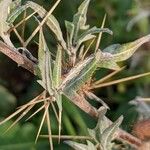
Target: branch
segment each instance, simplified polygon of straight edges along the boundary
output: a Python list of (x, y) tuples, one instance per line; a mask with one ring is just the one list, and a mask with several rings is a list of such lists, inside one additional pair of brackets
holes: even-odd
[[(34, 63), (30, 60), (24, 56), (20, 53), (16, 51), (12, 48), (5, 44), (1, 41), (0, 42), (0, 51), (4, 54), (10, 58), (18, 64), (18, 66), (20, 66), (24, 68), (34, 74), (35, 74), (35, 72), (36, 64)], [(118, 139), (120, 139), (130, 144), (136, 148), (140, 146), (141, 144), (141, 140), (140, 140), (132, 135), (121, 129), (119, 129), (116, 135)], [(84, 103), (81, 98), (80, 100), (74, 99), (74, 101), (72, 101), (72, 102), (85, 112), (89, 114), (91, 116), (96, 118), (98, 117), (98, 113), (93, 106), (89, 105), (87, 107), (87, 103)], [(87, 112), (87, 108), (89, 108), (90, 111)], [(111, 121), (110, 122), (111, 124)]]
[(36, 66), (33, 62), (26, 57), (20, 53), (16, 51), (12, 48), (1, 41), (0, 42), (0, 51), (11, 59), (19, 65), (17, 66), (20, 66), (26, 69), (32, 73), (35, 74), (35, 70), (34, 72)]

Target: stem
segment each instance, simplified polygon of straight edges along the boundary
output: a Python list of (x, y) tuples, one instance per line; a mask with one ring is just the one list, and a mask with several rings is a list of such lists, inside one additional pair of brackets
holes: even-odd
[(7, 45), (1, 41), (0, 42), (0, 51), (11, 59), (19, 65), (17, 66), (20, 66), (24, 68), (34, 74), (35, 74), (35, 67), (36, 67), (35, 63), (34, 63), (26, 57), (24, 56), (20, 53), (14, 50), (14, 48), (12, 48)]
[[(89, 136), (74, 136), (62, 135), (60, 136), (56, 135), (52, 135), (53, 140), (54, 139), (59, 139), (57, 138), (68, 140), (92, 140), (94, 139)], [(50, 136), (48, 135), (41, 135), (39, 137), (43, 138), (47, 138)]]
[[(14, 61), (20, 66), (26, 69), (32, 73), (35, 74), (35, 69), (36, 65), (31, 61), (27, 58), (22, 55), (18, 52), (16, 51), (12, 48), (11, 48), (2, 42), (0, 40), (0, 51), (6, 55)], [(140, 146), (138, 145), (141, 145), (141, 140), (137, 138), (132, 135), (121, 129), (119, 129), (116, 135), (118, 139), (126, 142), (130, 144), (134, 147), (136, 148)], [(87, 113), (91, 116), (96, 118), (98, 117), (98, 113), (93, 106), (89, 105), (88, 106), (87, 108), (87, 106), (86, 102), (83, 106), (84, 101), (81, 100), (83, 99), (77, 99), (79, 100), (75, 99), (77, 100), (74, 99), (73, 103), (83, 110), (83, 111)], [(87, 112), (87, 109), (89, 106), (91, 110), (92, 111)], [(57, 137), (53, 136), (51, 137), (55, 138)], [(63, 136), (60, 137), (63, 138)], [(110, 122), (111, 124), (111, 121)]]

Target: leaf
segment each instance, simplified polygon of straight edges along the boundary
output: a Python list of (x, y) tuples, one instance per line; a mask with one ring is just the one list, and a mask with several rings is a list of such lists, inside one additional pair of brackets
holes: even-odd
[(104, 49), (103, 52), (114, 53), (116, 49), (120, 47), (122, 45), (120, 44), (113, 44), (109, 46)]
[(97, 149), (93, 143), (89, 141), (87, 141), (88, 146), (87, 150), (97, 150)]
[(88, 132), (91, 137), (96, 141), (97, 139), (96, 138), (96, 134), (95, 130), (92, 129), (88, 129)]
[(10, 13), (16, 9), (21, 6), (21, 0), (13, 0), (13, 1), (10, 6)]
[(65, 21), (65, 23), (67, 34), (67, 41), (68, 47), (71, 47), (72, 45), (73, 40), (72, 42), (73, 39), (74, 29), (75, 28), (74, 24), (68, 21)]
[[(61, 82), (61, 73), (62, 65), (61, 67), (62, 63), (62, 50), (60, 46), (58, 45), (57, 53), (56, 58), (54, 65), (53, 74), (53, 79), (54, 87), (57, 89)], [(62, 111), (62, 96), (59, 94), (55, 93), (57, 98), (56, 97), (56, 101), (60, 111)]]
[[(67, 91), (70, 92), (74, 90), (75, 91), (79, 90), (81, 87), (82, 86), (88, 81), (93, 74), (96, 68), (97, 68), (97, 64), (99, 60), (100, 56), (100, 54), (98, 51), (96, 54), (91, 56), (84, 60), (81, 64), (76, 66), (70, 71), (68, 75), (64, 81), (66, 82), (64, 83), (63, 81), (62, 86), (65, 86), (63, 91)], [(70, 75), (71, 77), (69, 80)]]
[(68, 82), (69, 82), (79, 74), (82, 69), (84, 69), (84, 68), (87, 64), (91, 62), (94, 56), (92, 55), (90, 56), (83, 61), (81, 61), (73, 67), (70, 71), (66, 76), (66, 77), (62, 82), (58, 89), (61, 90), (63, 90)]
[[(57, 39), (63, 47), (65, 50), (66, 48), (66, 44), (63, 38), (62, 32), (59, 24), (56, 18), (51, 14), (51, 16), (50, 14), (46, 23), (47, 25), (52, 31), (55, 35)], [(44, 8), (39, 5), (38, 4), (31, 1), (27, 1), (26, 5), (35, 11), (37, 11), (38, 15), (42, 18), (44, 18), (47, 12)], [(38, 12), (37, 10), (38, 8)]]
[(12, 0), (1, 0), (0, 3), (0, 36), (4, 41), (5, 43), (12, 47), (14, 47), (14, 46), (10, 39), (10, 35), (6, 34), (6, 33), (10, 28), (7, 23), (6, 21), (9, 14), (10, 6), (12, 2)]
[(100, 60), (98, 67), (103, 68), (105, 68), (113, 70), (119, 70), (120, 69), (119, 65), (115, 62), (111, 60), (106, 60), (108, 59), (101, 61)]
[(21, 13), (25, 10), (26, 10), (26, 6), (24, 5), (22, 6), (20, 6), (15, 9), (8, 15), (7, 22), (10, 26), (11, 25)]
[(76, 143), (78, 142), (69, 141), (65, 141), (65, 143), (72, 147), (74, 150), (87, 150), (88, 148), (88, 146), (84, 144)]
[(9, 28), (8, 24), (6, 22), (7, 18), (9, 13), (10, 5), (12, 2), (12, 0), (1, 0), (0, 3), (0, 36), (3, 36), (5, 31), (6, 33)]
[(39, 60), (38, 66), (41, 74), (42, 81), (40, 81), (44, 89), (45, 87), (46, 91), (47, 89), (49, 93), (51, 96), (53, 93), (53, 89), (52, 74), (52, 68), (50, 52), (46, 44), (42, 29), (40, 30), (39, 43), (38, 59), (39, 57), (38, 61)]
[(106, 68), (114, 70), (119, 70), (120, 68), (117, 63), (113, 60), (113, 55), (110, 53), (106, 52), (102, 52), (99, 50), (101, 53), (101, 57), (98, 64), (98, 67), (102, 68)]
[(76, 52), (82, 43), (95, 38), (97, 36), (89, 34), (87, 35), (83, 38), (78, 40), (76, 50)]
[(125, 60), (132, 56), (137, 49), (143, 44), (149, 41), (150, 41), (150, 34), (148, 35), (143, 37), (132, 42), (120, 45), (119, 47), (119, 45), (113, 46), (112, 45), (110, 49), (110, 47), (106, 49), (104, 49), (104, 52), (107, 52), (112, 54), (113, 55), (112, 58), (113, 61), (116, 62), (124, 61)]
[(77, 50), (79, 48), (82, 43), (95, 37), (93, 34), (100, 33), (101, 32), (105, 32), (111, 34), (112, 34), (112, 31), (106, 28), (100, 28), (94, 27), (82, 33), (77, 39), (78, 40), (74, 42), (77, 44)]
[(89, 4), (90, 0), (86, 0), (79, 6), (78, 11), (74, 16), (73, 21), (73, 23), (75, 27), (74, 37), (74, 41), (73, 44), (76, 40), (78, 35), (79, 30), (82, 29), (87, 29), (89, 26), (84, 25), (86, 24), (87, 17), (86, 19), (87, 11)]
[(55, 60), (53, 72), (53, 79), (54, 85), (57, 89), (61, 81), (61, 75), (62, 61), (62, 47), (61, 49), (60, 45), (56, 46), (58, 47), (57, 50), (56, 60)]
[(96, 126), (94, 130), (95, 130), (96, 136), (99, 142), (100, 137), (105, 129), (109, 126), (108, 122), (105, 116), (105, 115), (107, 111), (107, 109), (106, 108), (102, 106), (101, 108), (100, 106), (99, 112), (98, 121)]
[(91, 27), (93, 28), (89, 29), (85, 32), (80, 35), (77, 40), (80, 40), (89, 34), (94, 34), (102, 32), (104, 32), (108, 33), (112, 35), (113, 34), (112, 31), (107, 28), (103, 28)]
[(116, 121), (107, 128), (106, 128), (102, 134), (101, 141), (102, 146), (103, 144), (103, 148), (107, 150), (110, 142), (111, 145), (111, 141), (112, 141), (114, 137), (113, 137), (115, 133), (118, 129), (123, 119), (122, 115), (121, 117), (119, 117), (117, 121)]

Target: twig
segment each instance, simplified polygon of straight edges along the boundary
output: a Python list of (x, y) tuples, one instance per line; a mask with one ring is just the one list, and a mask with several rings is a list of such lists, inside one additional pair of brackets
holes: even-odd
[(16, 51), (12, 48), (7, 45), (1, 41), (0, 42), (0, 51), (4, 54), (10, 58), (18, 64), (18, 66), (20, 66), (26, 69), (32, 73), (35, 74), (35, 65), (36, 67), (35, 63), (34, 63), (26, 57), (24, 56), (20, 53)]

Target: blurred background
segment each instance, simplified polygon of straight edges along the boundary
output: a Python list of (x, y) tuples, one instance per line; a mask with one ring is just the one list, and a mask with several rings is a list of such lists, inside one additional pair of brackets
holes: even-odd
[[(103, 34), (103, 35), (100, 47), (102, 49), (113, 43), (125, 43), (136, 39), (150, 33), (150, 0), (91, 0), (91, 1), (88, 13), (88, 25), (100, 27), (105, 13), (107, 14), (105, 26), (113, 31), (113, 36)], [(26, 103), (40, 93), (42, 89), (38, 84), (35, 77), (27, 71), (23, 69), (7, 57), (0, 53), (0, 120), (6, 117), (16, 110), (17, 107)], [(122, 128), (130, 132), (138, 117), (138, 113), (133, 105), (129, 105), (128, 102), (134, 99), (138, 96), (143, 97), (150, 97), (150, 77), (149, 76), (139, 79), (99, 89), (94, 92), (109, 105), (111, 110), (108, 111), (107, 116), (113, 121), (117, 119), (121, 115), (125, 116), (122, 124)], [(41, 112), (29, 121), (27, 122), (23, 119), (16, 124), (14, 128), (4, 135), (2, 134), (13, 121), (13, 120), (6, 123), (0, 127), (0, 150), (45, 150), (49, 149), (48, 139), (39, 139), (38, 144), (34, 146), (34, 142), (43, 112)], [(83, 112), (78, 108), (69, 102), (64, 100), (63, 103), (64, 110), (63, 115), (63, 124), (62, 134), (67, 135), (86, 135), (87, 132), (86, 128), (94, 128), (96, 121)], [(127, 67), (124, 70), (112, 78), (111, 80), (119, 79), (128, 76), (150, 71), (150, 43), (145, 43), (134, 55), (134, 56), (127, 61), (121, 64)], [(77, 12), (77, 8), (83, 0), (63, 0), (54, 12), (54, 14), (60, 23), (65, 36), (65, 31), (64, 20), (72, 21), (73, 14)], [(29, 36), (34, 29), (36, 24), (34, 20), (30, 19), (26, 25), (25, 34), (25, 38)], [(33, 55), (37, 56), (37, 44), (38, 40), (36, 36), (32, 43), (29, 44), (28, 48)], [(43, 6), (48, 11), (54, 2), (53, 0), (33, 0)], [(58, 127), (54, 114), (51, 115), (52, 129), (53, 134), (58, 134)], [(50, 49), (55, 49), (55, 42), (52, 35), (46, 33), (46, 36)], [(59, 146), (55, 140), (55, 150), (70, 149), (62, 141)], [(101, 69), (95, 76), (102, 77), (109, 73), (111, 70)], [(19, 46), (18, 40), (12, 33), (11, 38), (15, 45)], [(43, 135), (47, 133), (46, 125), (42, 131)], [(19, 30), (21, 33), (21, 26)]]

